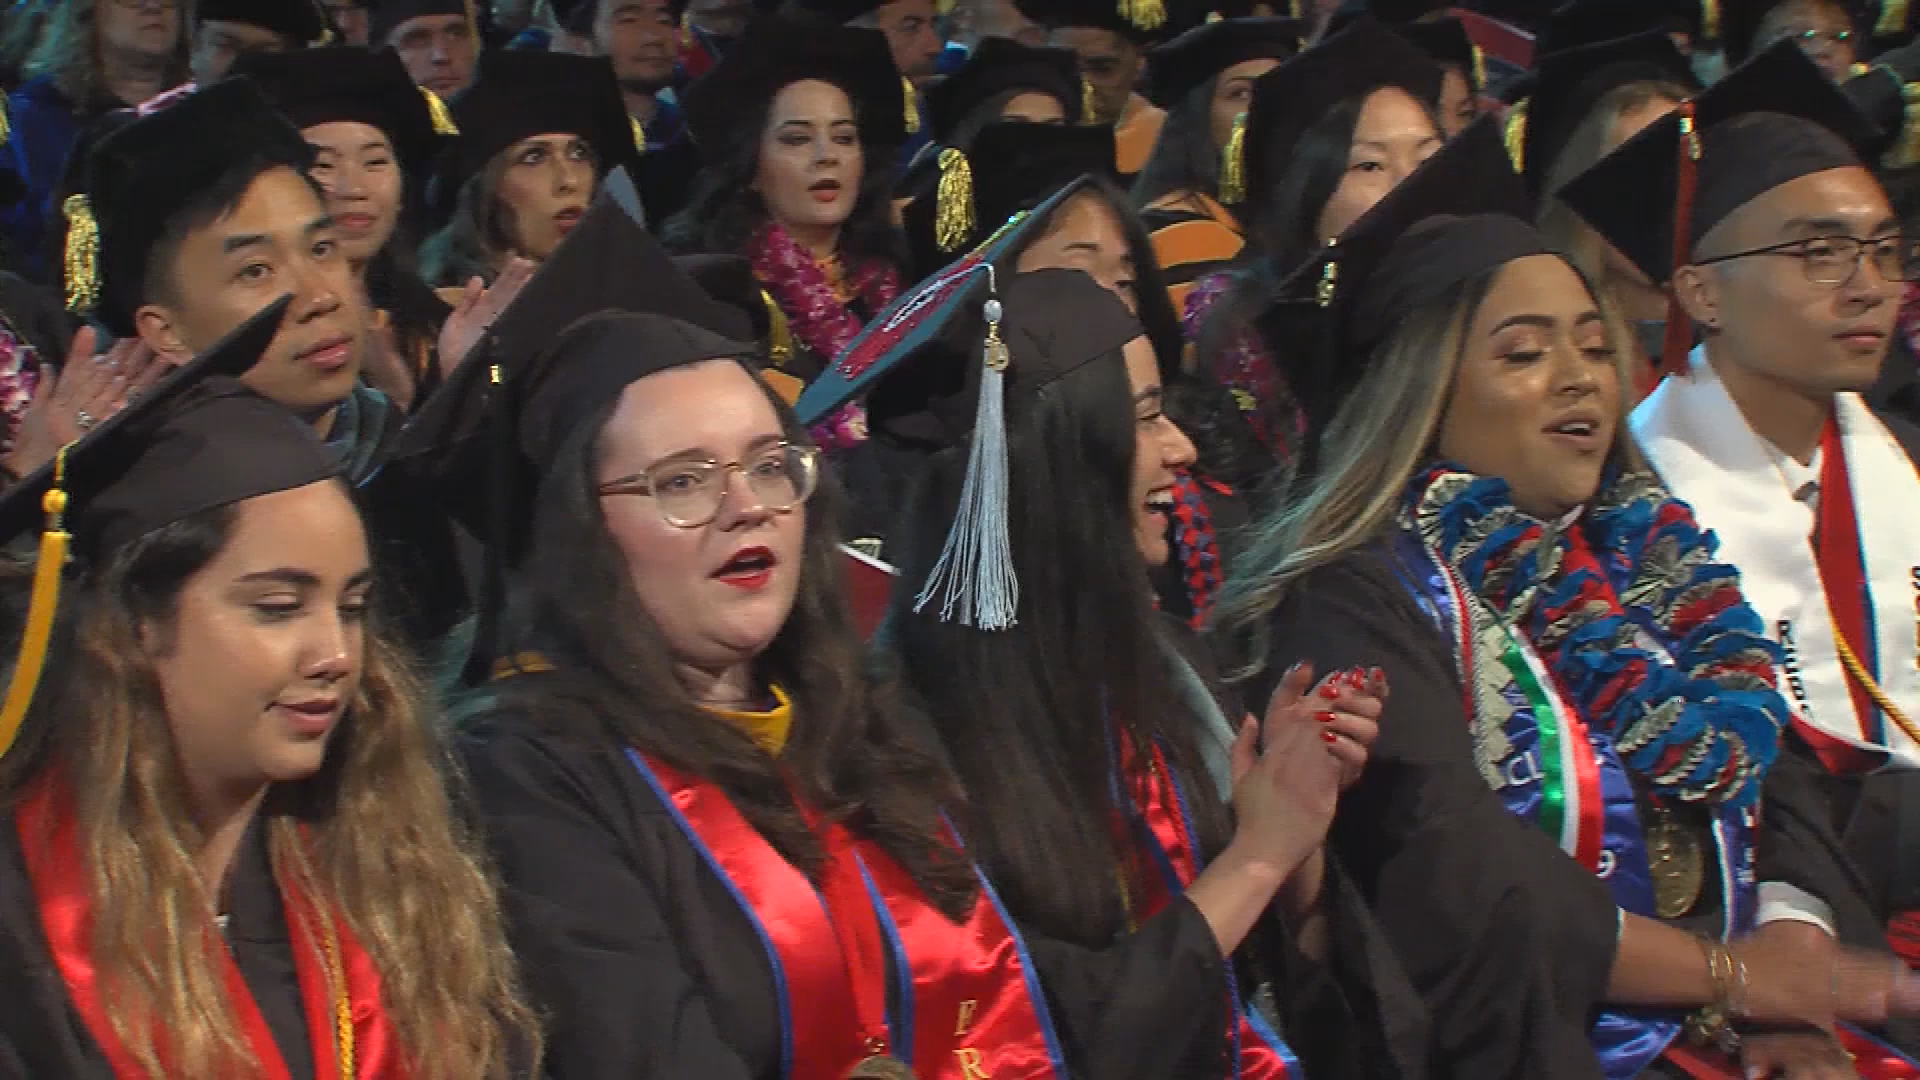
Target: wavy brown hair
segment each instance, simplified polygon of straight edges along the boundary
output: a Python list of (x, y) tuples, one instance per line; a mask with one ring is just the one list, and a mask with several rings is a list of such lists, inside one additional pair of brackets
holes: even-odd
[[(205, 933), (217, 885), (204, 879), (194, 857), (204, 838), (194, 820), (152, 656), (170, 635), (181, 589), (226, 545), (237, 511), (224, 506), (157, 530), (121, 551), (79, 589), (21, 738), (0, 779), (9, 806), (50, 767), (63, 770), (77, 796), (78, 833), (92, 901), (92, 960), (111, 1001), (114, 1032), (150, 1077), (235, 1075), (256, 1067), (225, 988), (216, 939)], [(359, 690), (316, 775), (272, 789), (262, 809), (273, 864), (303, 883), (319, 909), (338, 912), (368, 952), (382, 980), (382, 999), (414, 1075), (439, 1080), (509, 1077), (526, 1070), (542, 1048), (537, 1021), (521, 994), (492, 879), (452, 804), (442, 743), (423, 691), (394, 645), (369, 632)]]
[[(942, 910), (957, 918), (971, 904), (976, 882), (971, 866), (949, 846), (941, 811), (958, 805), (961, 795), (950, 775), (909, 737), (893, 680), (866, 665), (864, 642), (853, 620), (839, 539), (840, 493), (828, 469), (808, 505), (798, 592), (784, 626), (757, 660), (756, 678), (782, 686), (790, 698), (794, 717), (789, 739), (777, 760), (736, 727), (717, 720), (694, 700), (676, 674), (666, 640), (641, 603), (626, 562), (607, 527), (596, 483), (605, 430), (617, 405), (617, 394), (587, 417), (560, 446), (536, 500), (531, 532), (534, 538), (509, 621), (509, 642), (553, 658), (555, 680), (508, 679), (494, 685), (506, 704), (592, 726), (591, 731), (718, 785), (748, 821), (782, 856), (816, 880), (827, 861), (821, 843), (795, 803), (795, 791), (825, 818), (844, 821), (888, 852)], [(754, 380), (777, 412), (787, 442), (811, 446), (806, 429), (768, 387)]]
[[(50, 77), (65, 100), (84, 112), (139, 103), (113, 100), (101, 74), (102, 63), (95, 27), (95, 8), (113, 0), (61, 0), (46, 18), (37, 44), (28, 56), (23, 73), (26, 78)], [(166, 82), (171, 86), (185, 81), (189, 73), (189, 30), (192, 12), (191, 5), (182, 3), (179, 12), (180, 24), (179, 37), (169, 61)]]

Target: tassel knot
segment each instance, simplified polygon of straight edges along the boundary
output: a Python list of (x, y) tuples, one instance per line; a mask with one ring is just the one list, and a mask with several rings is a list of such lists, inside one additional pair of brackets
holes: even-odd
[(98, 302), (100, 291), (98, 262), (99, 256), (99, 230), (87, 197), (81, 193), (66, 198), (61, 207), (68, 226), (64, 249), (65, 295), (68, 311), (82, 313), (92, 310)]
[(1245, 179), (1245, 129), (1248, 115), (1242, 111), (1235, 118), (1229, 139), (1223, 152), (1220, 173), (1219, 195), (1222, 202), (1229, 204), (1238, 204), (1247, 198)]
[(972, 174), (970, 162), (960, 150), (950, 147), (942, 150), (938, 158), (939, 176), (936, 192), (935, 225), (935, 240), (940, 251), (950, 253), (961, 249), (973, 235), (977, 227)]
[(1120, 0), (1120, 13), (1128, 22), (1141, 31), (1154, 31), (1165, 24), (1167, 17), (1166, 10), (1162, 0)]

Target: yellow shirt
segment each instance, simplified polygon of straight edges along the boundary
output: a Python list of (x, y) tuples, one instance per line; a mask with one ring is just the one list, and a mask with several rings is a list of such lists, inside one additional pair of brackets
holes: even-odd
[(792, 708), (789, 698), (778, 685), (770, 687), (778, 704), (770, 711), (742, 711), (709, 707), (707, 711), (732, 723), (750, 736), (769, 754), (777, 757), (782, 753), (790, 732), (792, 717)]

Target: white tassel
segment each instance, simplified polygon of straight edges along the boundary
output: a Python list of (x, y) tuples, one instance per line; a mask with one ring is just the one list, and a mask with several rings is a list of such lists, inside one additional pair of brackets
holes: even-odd
[(1019, 587), (1012, 559), (1008, 522), (1009, 473), (1005, 405), (1005, 374), (1011, 355), (998, 333), (1002, 315), (992, 268), (988, 263), (990, 297), (984, 308), (987, 332), (982, 355), (983, 364), (968, 468), (956, 515), (941, 554), (914, 605), (917, 614), (938, 595), (941, 620), (990, 631), (1007, 629), (1016, 623)]

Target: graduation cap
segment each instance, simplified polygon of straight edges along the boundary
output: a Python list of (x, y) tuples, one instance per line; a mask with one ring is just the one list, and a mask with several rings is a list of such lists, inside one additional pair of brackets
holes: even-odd
[[(1862, 164), (1856, 148), (1877, 138), (1878, 130), (1791, 40), (1783, 40), (1633, 137), (1561, 189), (1557, 196), (1655, 283), (1666, 284), (1707, 232), (1745, 204), (1785, 183), (1813, 173)], [(1675, 307), (1670, 307), (1664, 364), (1683, 362), (1691, 322)]]
[(467, 180), (484, 169), (494, 157), (524, 139), (547, 134), (573, 134), (585, 139), (595, 152), (603, 171), (633, 164), (641, 154), (641, 136), (629, 115), (610, 61), (604, 58), (526, 51), (495, 51), (482, 54), (476, 79), (451, 102), (452, 120), (459, 136), (440, 158), (434, 198), (439, 217), (447, 216)]
[(1620, 87), (1639, 82), (1673, 83), (1690, 91), (1698, 91), (1690, 65), (1664, 32), (1652, 31), (1621, 39), (1566, 49), (1541, 58), (1532, 94), (1526, 105), (1518, 162), (1534, 196), (1542, 195), (1547, 176), (1574, 133), (1605, 96)]
[(459, 134), (446, 107), (432, 90), (415, 85), (399, 58), (392, 51), (340, 46), (275, 53), (248, 53), (237, 59), (231, 74), (250, 78), (274, 106), (300, 129), (336, 122), (354, 122), (374, 127), (388, 136), (407, 176), (422, 181), (428, 176), (443, 137)]
[(1718, 0), (1569, 0), (1550, 11), (1536, 36), (1536, 57), (1543, 58), (1559, 51), (1639, 35), (1651, 31), (1684, 30), (1697, 45), (1719, 37), (1720, 8)]
[(1147, 96), (1158, 108), (1169, 109), (1183, 101), (1201, 86), (1234, 65), (1258, 59), (1286, 60), (1300, 52), (1302, 45), (1302, 23), (1288, 17), (1218, 19), (1204, 24), (1150, 50), (1147, 57)]
[(376, 48), (385, 47), (392, 32), (407, 21), (421, 17), (454, 15), (463, 16), (478, 42), (478, 24), (471, 0), (374, 0), (369, 21), (369, 42)]
[(1471, 89), (1477, 92), (1485, 86), (1487, 79), (1485, 59), (1479, 47), (1472, 40), (1463, 21), (1455, 17), (1444, 17), (1394, 26), (1395, 30), (1438, 63), (1459, 69), (1469, 82)]
[(150, 533), (204, 511), (268, 493), (296, 488), (340, 474), (340, 459), (294, 413), (253, 393), (235, 379), (254, 365), (276, 335), (291, 298), (283, 297), (105, 420), (0, 496), (0, 544), (40, 529), (39, 553), (23, 640), (0, 712), (0, 755), (12, 744), (35, 691), (47, 652), (70, 547), (83, 572)]
[(334, 38), (333, 28), (330, 21), (314, 0), (199, 0), (194, 9), (195, 22), (220, 21), (241, 23), (266, 29), (300, 46), (309, 47), (329, 44)]
[(1171, 29), (1164, 0), (1015, 0), (1015, 7), (1027, 18), (1051, 30), (1073, 27), (1097, 28), (1109, 31), (1138, 44), (1145, 45), (1164, 38)]
[[(1374, 18), (1361, 17), (1336, 34), (1287, 61), (1258, 80), (1244, 122), (1244, 146), (1238, 167), (1246, 192), (1270, 191), (1303, 135), (1327, 113), (1345, 101), (1361, 99), (1384, 87), (1399, 87), (1417, 99), (1432, 105), (1439, 99), (1443, 70), (1418, 48)], [(1223, 195), (1236, 168), (1231, 160), (1223, 170)]]
[(1306, 352), (1288, 376), (1315, 430), (1322, 429), (1360, 378), (1374, 350), (1394, 333), (1403, 314), (1440, 296), (1456, 284), (1513, 259), (1550, 250), (1528, 223), (1532, 203), (1506, 152), (1496, 119), (1483, 115), (1446, 144), (1321, 252), (1283, 281), (1281, 296), (1289, 318), (1309, 321), (1321, 347)]
[(1009, 38), (991, 37), (982, 39), (969, 53), (963, 65), (926, 91), (927, 126), (934, 142), (949, 146), (955, 130), (975, 109), (1002, 95), (1014, 92), (1038, 92), (1054, 97), (1061, 105), (1068, 124), (1080, 123), (1084, 115), (1085, 95), (1076, 55), (1066, 48), (1028, 46)]
[(1066, 185), (1092, 174), (1116, 179), (1114, 130), (1109, 126), (1061, 126), (1014, 121), (990, 124), (976, 136), (969, 154), (950, 147), (938, 154), (939, 179), (934, 191), (915, 199), (903, 212), (903, 225), (919, 271), (924, 273), (947, 263), (1008, 221), (1015, 213), (1043, 202)]
[(92, 312), (115, 336), (130, 337), (151, 251), (178, 210), (237, 167), (251, 163), (282, 165), (305, 173), (314, 153), (299, 131), (267, 102), (250, 79), (230, 78), (178, 97), (162, 108), (125, 121), (94, 144), (84, 166), (84, 194), (67, 197), (62, 207), (68, 225), (64, 267), (68, 306), (76, 312)]
[(787, 0), (781, 7), (781, 13), (794, 19), (817, 19), (833, 25), (844, 25), (871, 14), (888, 0)]
[(915, 98), (913, 87), (898, 72), (884, 34), (877, 30), (833, 25), (770, 16), (755, 20), (711, 71), (687, 87), (681, 96), (689, 134), (707, 157), (718, 158), (731, 140), (757, 141), (761, 132), (745, 127), (756, 122), (783, 87), (804, 80), (819, 80), (841, 88), (854, 105), (863, 144), (869, 147), (897, 147), (918, 127), (917, 110), (910, 126), (908, 104)]

